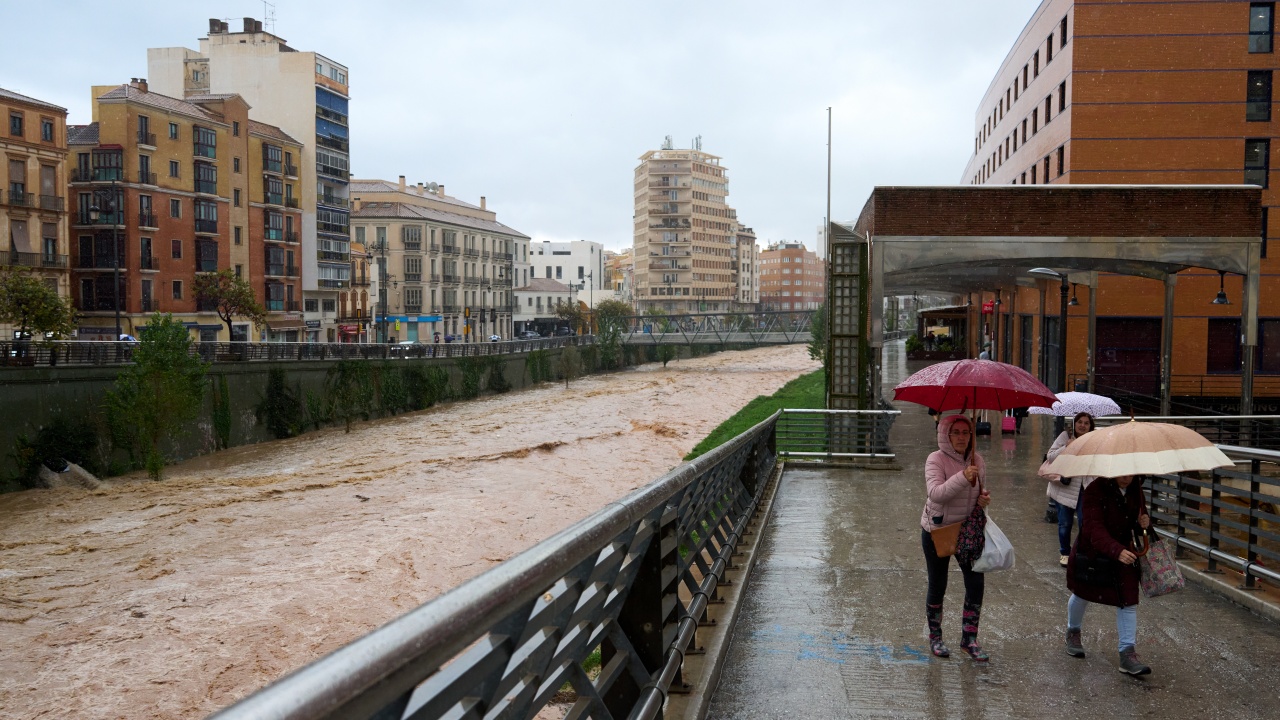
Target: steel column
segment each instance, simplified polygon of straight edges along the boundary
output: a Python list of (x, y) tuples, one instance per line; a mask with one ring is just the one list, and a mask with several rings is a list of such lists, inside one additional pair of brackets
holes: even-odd
[(1161, 415), (1167, 416), (1171, 414), (1171, 391), (1174, 301), (1177, 275), (1173, 273), (1165, 274), (1164, 283), (1165, 296), (1162, 329), (1161, 373), (1160, 385)]

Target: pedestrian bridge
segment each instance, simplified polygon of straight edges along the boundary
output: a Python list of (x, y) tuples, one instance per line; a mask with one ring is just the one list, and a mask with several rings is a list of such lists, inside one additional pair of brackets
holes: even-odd
[(752, 345), (809, 344), (813, 337), (811, 325), (817, 315), (813, 312), (762, 311), (739, 313), (652, 314), (619, 318), (622, 343), (634, 345)]
[[(935, 426), (922, 407), (904, 406), (889, 429), (860, 420), (845, 434), (851, 415), (819, 416), (826, 433), (807, 432), (784, 415), (677, 469), (524, 553), (224, 711), (222, 718), (634, 717), (797, 718), (1280, 717), (1280, 692), (1273, 681), (1280, 648), (1275, 572), (1265, 567), (1277, 549), (1274, 481), (1263, 476), (1266, 453), (1237, 452), (1250, 462), (1203, 479), (1165, 478), (1150, 485), (1152, 514), (1166, 532), (1187, 538), (1186, 590), (1139, 605), (1138, 651), (1155, 673), (1141, 680), (1117, 673), (1114, 611), (1094, 605), (1084, 620), (1085, 659), (1070, 658), (1063, 650), (1067, 589), (1057, 550), (1056, 525), (1044, 523), (1044, 483), (1034, 473), (1051, 441), (1049, 417), (1030, 417), (1019, 434), (980, 439), (993, 500), (990, 512), (1018, 549), (1017, 566), (988, 578), (980, 638), (993, 660), (977, 665), (958, 652), (961, 579), (954, 567), (942, 624), (953, 658), (931, 658), (923, 627), (925, 578), (919, 529), (924, 459), (936, 446)], [(886, 346), (883, 382), (889, 388), (909, 373), (900, 344)], [(806, 464), (797, 459), (823, 454), (850, 465)], [(585, 662), (599, 648), (600, 664)]]

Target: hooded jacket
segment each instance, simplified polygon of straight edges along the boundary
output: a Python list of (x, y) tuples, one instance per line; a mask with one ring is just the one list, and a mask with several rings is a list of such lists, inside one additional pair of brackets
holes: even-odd
[(986, 478), (985, 461), (975, 450), (971, 450), (973, 463), (978, 467), (980, 482), (970, 486), (962, 471), (971, 463), (952, 447), (948, 435), (953, 424), (964, 421), (973, 430), (972, 423), (964, 415), (950, 415), (942, 418), (938, 424), (937, 433), (938, 450), (930, 454), (925, 463), (926, 500), (920, 523), (924, 530), (931, 531), (941, 526), (963, 521), (969, 515), (976, 503)]
[[(1064, 483), (1060, 480), (1048, 480), (1046, 493), (1048, 497), (1060, 504), (1070, 508), (1075, 508), (1083, 490), (1094, 480), (1096, 476), (1076, 476), (1078, 477), (1062, 478), (1068, 482)], [(1045, 456), (1048, 461), (1053, 460), (1074, 440), (1065, 429), (1055, 440)]]

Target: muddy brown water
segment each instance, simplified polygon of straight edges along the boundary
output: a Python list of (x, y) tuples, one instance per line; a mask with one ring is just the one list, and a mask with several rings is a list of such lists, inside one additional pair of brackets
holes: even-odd
[(118, 479), (95, 491), (67, 488), (0, 495), (0, 718), (192, 718), (205, 716), (486, 570), (669, 470), (706, 434), (752, 399), (818, 367), (801, 345), (720, 354), (577, 380), (568, 388), (554, 384), (358, 425), (349, 435), (333, 428), (297, 438), (224, 451), (170, 467), (160, 484), (136, 475)]

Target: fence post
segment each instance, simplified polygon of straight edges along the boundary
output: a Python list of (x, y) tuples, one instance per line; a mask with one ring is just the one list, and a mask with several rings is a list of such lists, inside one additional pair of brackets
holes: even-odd
[[(1259, 524), (1258, 512), (1260, 503), (1258, 497), (1261, 485), (1257, 478), (1260, 473), (1261, 465), (1259, 460), (1255, 459), (1250, 462), (1251, 477), (1250, 482), (1249, 527), (1247, 554), (1247, 559), (1250, 564), (1256, 562), (1258, 539), (1257, 531)], [(1255, 577), (1251, 573), (1246, 571), (1242, 588), (1249, 589), (1257, 589)]]
[[(1220, 500), (1221, 494), (1218, 473), (1216, 469), (1211, 472), (1211, 504), (1209, 530), (1209, 547), (1212, 551), (1218, 549), (1220, 544), (1219, 537)], [(1210, 573), (1221, 573), (1211, 551), (1205, 572)]]
[[(1177, 534), (1179, 538), (1185, 538), (1186, 534), (1186, 524), (1185, 503), (1182, 485), (1183, 476), (1178, 474), (1174, 485), (1175, 495), (1177, 522)], [(1180, 559), (1186, 557), (1186, 550), (1180, 543), (1176, 545), (1175, 557)]]
[[(660, 519), (639, 566), (630, 591), (619, 613), (618, 627), (630, 643), (642, 665), (651, 676), (662, 668), (667, 650), (675, 639), (678, 619), (677, 611), (680, 606), (677, 595), (679, 582), (678, 561), (678, 507), (668, 504), (662, 508)], [(623, 672), (601, 699), (614, 719), (629, 717), (643, 690), (628, 673)], [(611, 640), (607, 639), (602, 642), (602, 666), (606, 667), (620, 651)], [(683, 686), (682, 671), (677, 671), (671, 686)], [(668, 688), (660, 688), (665, 694)]]

